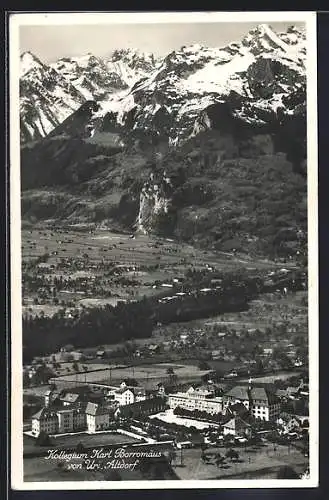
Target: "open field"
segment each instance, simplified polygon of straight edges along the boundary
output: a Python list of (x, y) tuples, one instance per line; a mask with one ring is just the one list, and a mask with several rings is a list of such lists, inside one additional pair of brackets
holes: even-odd
[[(145, 235), (132, 236), (125, 234), (118, 234), (99, 229), (88, 232), (80, 232), (76, 230), (45, 229), (22, 229), (22, 253), (24, 286), (23, 291), (23, 312), (34, 315), (42, 312), (49, 316), (55, 314), (63, 304), (70, 304), (76, 307), (90, 307), (108, 304), (115, 305), (121, 300), (137, 300), (143, 297), (161, 293), (164, 289), (160, 285), (183, 275), (188, 267), (193, 265), (195, 269), (205, 269), (206, 266), (233, 271), (243, 267), (249, 269), (273, 269), (282, 267), (282, 264), (270, 261), (235, 255), (225, 252), (214, 252), (195, 248), (189, 245)], [(70, 280), (71, 284), (57, 290), (56, 303), (53, 296), (37, 297), (36, 291), (29, 289), (29, 282), (36, 273), (49, 285), (56, 279)], [(41, 258), (40, 262), (35, 262), (36, 258)], [(284, 266), (294, 267), (292, 263)], [(42, 259), (47, 253), (47, 259)]]
[[(56, 376), (60, 377), (64, 377), (70, 375), (76, 379), (75, 371), (74, 367), (76, 367), (78, 372), (83, 372), (79, 374), (84, 376), (84, 373), (89, 373), (88, 376), (91, 376), (90, 372), (102, 371), (103, 372), (107, 370), (114, 369), (118, 366), (115, 364), (103, 363), (105, 364), (95, 363), (88, 363), (84, 361), (66, 362), (60, 362), (56, 365), (55, 369), (52, 362), (46, 364), (46, 366), (53, 370), (56, 374)], [(97, 373), (95, 376), (97, 377)]]
[(94, 372), (64, 375), (57, 378), (58, 382), (83, 382), (81, 383), (96, 382), (116, 385), (126, 378), (133, 378), (146, 388), (150, 385), (154, 387), (159, 382), (168, 380), (168, 369), (172, 368), (180, 381), (199, 380), (201, 376), (209, 372), (209, 370), (201, 370), (194, 365), (176, 363), (161, 363), (157, 364), (152, 364), (135, 366), (123, 368), (98, 370)]
[[(266, 445), (253, 450), (240, 448), (237, 449), (239, 456), (239, 461), (235, 462), (226, 459), (225, 464), (219, 467), (212, 460), (207, 464), (203, 463), (201, 459), (201, 450), (192, 448), (184, 450), (183, 455), (183, 467), (180, 466), (180, 456), (178, 455), (176, 460), (177, 466), (173, 462), (174, 470), (181, 479), (227, 479), (240, 476), (245, 479), (248, 475), (253, 476), (258, 479), (264, 478), (275, 479), (279, 468), (285, 465), (289, 465), (298, 473), (304, 472), (308, 465), (307, 459), (298, 451), (291, 447), (290, 452), (286, 446), (276, 445), (276, 450), (275, 452), (272, 445)], [(206, 451), (208, 455), (219, 452), (221, 456), (225, 455), (226, 450), (223, 448), (212, 448)]]
[[(279, 468), (286, 465), (291, 467), (299, 474), (303, 473), (308, 466), (308, 461), (300, 452), (291, 446), (290, 451), (286, 446), (276, 445), (276, 451), (271, 444), (255, 448), (238, 448), (239, 459), (236, 463), (226, 459), (222, 466), (217, 467), (211, 455), (219, 452), (224, 457), (227, 449), (221, 447), (208, 449), (207, 453), (210, 457), (209, 463), (205, 464), (201, 459), (201, 450), (197, 448), (185, 449), (181, 452), (176, 452), (176, 456), (172, 463), (172, 467), (178, 479), (188, 480), (241, 479), (276, 479)], [(104, 480), (104, 471), (86, 470), (85, 465), (83, 469), (77, 470), (68, 470), (58, 466), (58, 461), (47, 460), (43, 457), (24, 458), (24, 481), (53, 481), (82, 480), (86, 481), (97, 480)], [(120, 471), (121, 478), (125, 480), (143, 479), (140, 474), (140, 468), (133, 471)], [(141, 447), (141, 449), (161, 450), (163, 452), (168, 449), (168, 445), (150, 446)], [(77, 458), (73, 463), (80, 463)], [(99, 459), (96, 463), (103, 463)], [(133, 449), (139, 450), (139, 447)]]
[[(157, 462), (150, 459), (150, 468), (147, 475), (143, 474), (140, 467), (136, 467), (134, 470), (116, 469), (107, 469), (105, 467), (109, 460), (100, 458), (94, 460), (94, 463), (102, 465), (104, 470), (95, 470), (87, 469), (87, 463), (82, 459), (72, 459), (63, 467), (61, 461), (55, 459), (46, 460), (45, 456), (31, 457), (24, 457), (24, 480), (29, 482), (42, 481), (76, 481), (109, 480), (120, 479), (124, 480), (159, 479), (179, 479), (167, 463), (163, 461), (164, 455), (171, 446), (165, 443), (160, 443), (157, 445), (146, 445), (140, 446), (140, 442), (130, 446), (126, 446), (126, 451), (142, 452), (146, 451), (160, 453), (163, 457), (159, 459), (162, 464), (160, 475), (158, 469), (157, 474), (151, 473)], [(131, 463), (137, 459), (133, 458), (124, 458), (124, 463)], [(83, 468), (79, 469), (70, 466), (70, 464), (81, 464)], [(88, 456), (92, 455), (93, 451), (89, 449)]]
[[(132, 239), (130, 235), (113, 233), (107, 230), (95, 229), (92, 233), (70, 230), (22, 229), (22, 256), (24, 261), (40, 256), (47, 252), (51, 255), (46, 264), (55, 264), (62, 258), (83, 256), (87, 252), (90, 260), (94, 263), (105, 259), (131, 265), (152, 265), (161, 259), (161, 265), (170, 264), (185, 265), (191, 263), (204, 267), (205, 263), (216, 265), (224, 264), (230, 268), (242, 267), (241, 264), (248, 264), (255, 268), (282, 267), (282, 264), (276, 264), (270, 261), (260, 259), (256, 260), (247, 256), (242, 258), (236, 257), (227, 252), (214, 252), (196, 249), (190, 245), (175, 242), (147, 235), (139, 234)], [(186, 259), (184, 263), (180, 261)], [(157, 274), (158, 279), (161, 274)]]

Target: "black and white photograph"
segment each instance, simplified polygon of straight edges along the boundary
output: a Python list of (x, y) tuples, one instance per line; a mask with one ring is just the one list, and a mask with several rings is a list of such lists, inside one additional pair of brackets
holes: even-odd
[(278, 12), (146, 13), (76, 13), (12, 14), (10, 21), (10, 104), (12, 414), (11, 418), (12, 482), (15, 489), (99, 489), (168, 488), (313, 487), (318, 485), (318, 356), (316, 16), (311, 12)]

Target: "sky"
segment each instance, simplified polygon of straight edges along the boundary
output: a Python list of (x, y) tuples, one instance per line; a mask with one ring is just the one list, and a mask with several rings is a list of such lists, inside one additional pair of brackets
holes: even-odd
[[(183, 46), (198, 43), (211, 47), (220, 47), (234, 41), (238, 41), (251, 29), (259, 23), (236, 22), (196, 23), (131, 24), (91, 25), (56, 25), (20, 26), (19, 34), (20, 52), (30, 51), (46, 63), (50, 63), (62, 57), (78, 56), (90, 53), (96, 56), (107, 56), (116, 49), (125, 48), (134, 48), (146, 52), (152, 52), (156, 55), (164, 55)], [(276, 31), (285, 31), (290, 24), (298, 25), (302, 23), (270, 22), (271, 27)]]

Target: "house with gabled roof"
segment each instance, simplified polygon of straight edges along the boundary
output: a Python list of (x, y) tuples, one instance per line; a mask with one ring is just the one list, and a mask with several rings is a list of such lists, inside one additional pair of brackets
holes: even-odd
[(236, 436), (245, 436), (246, 434), (250, 434), (251, 430), (251, 424), (243, 419), (239, 416), (235, 416), (227, 421), (227, 422), (223, 424), (223, 434), (225, 435), (230, 434)]
[(49, 435), (54, 434), (58, 432), (58, 419), (56, 411), (45, 407), (44, 407), (37, 412), (37, 413), (32, 416), (32, 434), (37, 437), (42, 431)]
[(270, 420), (274, 420), (278, 417), (280, 410), (280, 402), (272, 388), (266, 384), (261, 384), (253, 385), (250, 380), (248, 385), (238, 385), (234, 387), (223, 396), (223, 405), (225, 409), (230, 405), (238, 403), (242, 403), (254, 418), (268, 421)]
[(134, 402), (136, 402), (143, 401), (147, 399), (146, 395), (146, 391), (144, 388), (134, 387), (136, 388), (131, 388), (131, 389), (134, 394)]
[(124, 381), (120, 385), (120, 387), (115, 387), (111, 388), (108, 392), (108, 397), (114, 401), (120, 406), (122, 406), (145, 400), (147, 397), (145, 389), (142, 387), (133, 387), (129, 385)]
[(109, 417), (113, 415), (113, 410), (109, 409), (111, 408), (97, 403), (88, 402), (85, 412), (86, 416), (86, 423), (88, 432), (93, 433), (99, 431), (108, 429), (110, 424), (111, 418)]
[(133, 403), (135, 399), (134, 393), (132, 388), (126, 387), (121, 387), (115, 391), (113, 395), (114, 397), (114, 401), (115, 401), (120, 405), (118, 406), (122, 406)]

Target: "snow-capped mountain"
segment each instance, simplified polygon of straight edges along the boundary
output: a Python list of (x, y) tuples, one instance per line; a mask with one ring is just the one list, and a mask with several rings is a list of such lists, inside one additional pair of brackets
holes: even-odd
[(30, 71), (37, 68), (42, 69), (46, 69), (46, 65), (45, 65), (34, 55), (31, 52), (27, 51), (22, 54), (20, 60), (20, 78), (21, 78)]
[(29, 52), (25, 52), (21, 57), (20, 100), (21, 142), (33, 139), (37, 139), (45, 136), (79, 107), (85, 100), (84, 96), (69, 82), (52, 68), (42, 63), (39, 59)]
[(87, 56), (68, 58), (62, 58), (50, 65), (53, 68), (75, 87), (88, 100), (103, 100), (114, 92), (128, 87), (126, 81), (122, 79), (119, 73), (111, 70), (103, 60), (90, 54), (85, 55)]
[(214, 105), (226, 103), (234, 115), (249, 123), (266, 124), (280, 113), (293, 114), (297, 105), (302, 105), (305, 98), (305, 32), (292, 26), (284, 33), (276, 33), (268, 25), (262, 24), (253, 29), (241, 40), (220, 48), (211, 48), (197, 44), (183, 47), (170, 53), (165, 58), (157, 59), (151, 54), (147, 54), (131, 49), (116, 50), (107, 58), (102, 59), (89, 54), (80, 57), (62, 58), (48, 67), (31, 54), (23, 54), (21, 64), (21, 111), (23, 140), (44, 136), (62, 122), (85, 101), (94, 100), (98, 102), (98, 112), (92, 116), (92, 123), (87, 124), (91, 134), (104, 131), (104, 121), (125, 130), (126, 135), (147, 135), (152, 142), (156, 138), (174, 145), (191, 137), (206, 129), (218, 126)]
[(90, 54), (83, 56), (62, 58), (55, 62), (48, 65), (40, 61), (36, 56), (29, 52), (22, 53), (20, 61), (20, 92), (21, 124), (21, 138), (22, 142), (43, 137), (65, 120), (80, 107), (83, 102), (93, 100), (104, 102), (110, 101), (117, 92), (120, 97), (123, 90), (142, 78), (146, 77), (156, 66), (156, 61), (153, 55), (127, 49), (128, 50), (115, 51), (110, 57), (103, 59)]
[(137, 82), (125, 96), (120, 95), (110, 103), (105, 103), (104, 108), (116, 114), (118, 124), (129, 124), (133, 130), (144, 130), (153, 131), (155, 135), (167, 135), (171, 144), (175, 144), (210, 126), (210, 118), (203, 113), (212, 105), (222, 102), (229, 102), (235, 115), (250, 123), (260, 124), (272, 119), (273, 115), (279, 109), (287, 113), (294, 112), (287, 107), (286, 101), (296, 92), (300, 97), (298, 102), (303, 100), (303, 91), (305, 87), (305, 33), (292, 26), (286, 33), (275, 33), (268, 25), (260, 25), (248, 33), (241, 41), (222, 48), (209, 48), (198, 44), (181, 48), (168, 54), (150, 75)]
[[(22, 82), (30, 84), (28, 98), (34, 98), (35, 93), (46, 95), (50, 105), (47, 109), (51, 111), (59, 90), (74, 91), (84, 102), (43, 139), (21, 148), (22, 216), (30, 220), (47, 218), (75, 223), (83, 221), (159, 234), (223, 250), (232, 248), (268, 255), (294, 255), (294, 251), (305, 252), (298, 234), (306, 234), (306, 212), (307, 202), (306, 177), (305, 34), (296, 28), (278, 34), (266, 25), (260, 25), (238, 42), (219, 48), (192, 45), (173, 51), (158, 62), (149, 59), (149, 65), (134, 56), (132, 51), (115, 53), (111, 62), (89, 56), (63, 61), (51, 68), (30, 57), (24, 59)], [(117, 74), (115, 81), (130, 82), (130, 86), (119, 86), (96, 101), (83, 94), (95, 60), (95, 72), (99, 77), (97, 89), (103, 88), (108, 75)], [(47, 77), (53, 76), (54, 87), (48, 95)], [(35, 111), (36, 121), (41, 110), (38, 106)], [(114, 88), (113, 77), (109, 76), (109, 84)], [(80, 73), (85, 78), (83, 86), (80, 80)], [(81, 91), (75, 87), (79, 79)]]
[(161, 58), (157, 58), (151, 53), (140, 52), (140, 51), (133, 49), (122, 49), (120, 50), (115, 50), (110, 57), (105, 60), (109, 71), (118, 74), (127, 85), (130, 86), (134, 84), (138, 81), (146, 77), (156, 69), (161, 63)]

